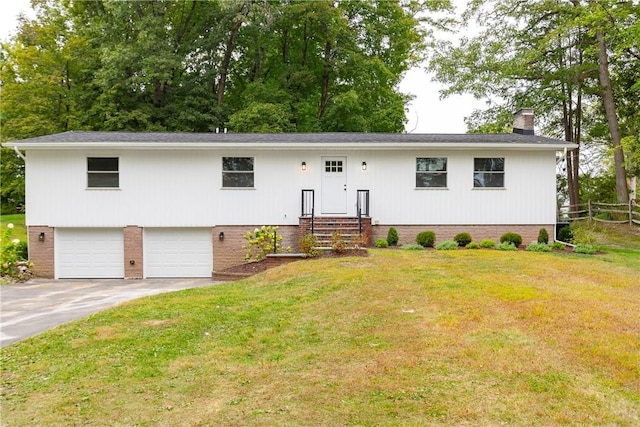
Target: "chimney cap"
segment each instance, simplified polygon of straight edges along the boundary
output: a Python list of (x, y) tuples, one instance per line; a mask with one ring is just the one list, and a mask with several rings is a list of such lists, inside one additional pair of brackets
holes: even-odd
[(514, 114), (513, 133), (528, 135), (534, 135), (534, 129), (535, 117), (533, 108), (522, 108)]

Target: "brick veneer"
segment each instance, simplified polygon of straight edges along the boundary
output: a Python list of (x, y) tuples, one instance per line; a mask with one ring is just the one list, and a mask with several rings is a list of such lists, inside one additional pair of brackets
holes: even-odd
[(453, 239), (456, 234), (463, 232), (467, 232), (471, 234), (474, 242), (479, 242), (483, 239), (491, 239), (498, 243), (501, 236), (507, 232), (514, 232), (520, 234), (523, 239), (523, 245), (527, 245), (532, 241), (537, 241), (538, 233), (541, 228), (546, 228), (549, 234), (551, 240), (553, 240), (555, 224), (542, 224), (538, 225), (374, 225), (372, 228), (372, 237), (373, 241), (378, 238), (386, 239), (389, 228), (393, 226), (398, 231), (399, 239), (398, 245), (417, 243), (414, 241), (419, 232), (430, 230), (436, 234), (436, 242)]
[[(55, 238), (54, 228), (46, 226), (28, 226), (28, 237), (29, 259), (33, 266), (33, 272), (36, 277), (47, 278), (54, 278), (55, 272), (55, 260), (54, 256)], [(44, 240), (40, 241), (39, 237), (40, 233), (44, 233)]]
[(143, 262), (144, 258), (143, 253), (143, 228), (136, 226), (128, 226), (124, 228), (124, 270), (125, 278), (129, 278), (133, 279), (138, 278), (143, 278)]

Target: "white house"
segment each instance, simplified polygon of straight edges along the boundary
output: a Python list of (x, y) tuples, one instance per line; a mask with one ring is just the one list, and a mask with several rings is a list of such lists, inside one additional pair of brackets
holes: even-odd
[(563, 141), (534, 135), (531, 111), (523, 110), (517, 115), (513, 134), (375, 134), (357, 133), (276, 134), (69, 132), (10, 142), (3, 145), (26, 151), (26, 222), (29, 232), (29, 253), (38, 276), (60, 278), (209, 277), (212, 273), (244, 262), (243, 234), (263, 225), (277, 225), (286, 245), (296, 248), (300, 236), (310, 228), (312, 220), (317, 233), (324, 218), (332, 222), (353, 220), (353, 227), (366, 233), (370, 241), (386, 236), (391, 225), (397, 229), (402, 243), (412, 243), (419, 231), (434, 230), (437, 240), (449, 239), (458, 232), (468, 231), (476, 242), (484, 238), (498, 239), (506, 231), (520, 232), (525, 242), (535, 239), (543, 226), (552, 236), (556, 220), (556, 153), (574, 146)]

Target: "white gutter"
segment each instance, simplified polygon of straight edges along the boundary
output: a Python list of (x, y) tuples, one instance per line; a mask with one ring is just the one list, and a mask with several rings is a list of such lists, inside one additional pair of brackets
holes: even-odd
[(21, 153), (17, 147), (18, 146), (13, 146), (13, 148), (16, 153), (22, 160), (26, 162), (26, 157)]

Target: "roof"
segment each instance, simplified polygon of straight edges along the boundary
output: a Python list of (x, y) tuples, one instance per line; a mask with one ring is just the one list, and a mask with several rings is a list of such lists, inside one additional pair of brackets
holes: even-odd
[(92, 147), (109, 148), (113, 147), (132, 148), (227, 148), (231, 147), (260, 148), (320, 148), (324, 147), (341, 148), (373, 148), (371, 149), (444, 147), (451, 148), (475, 148), (486, 147), (517, 148), (536, 147), (550, 149), (559, 149), (570, 148), (574, 145), (560, 140), (537, 135), (509, 134), (423, 134), (401, 133), (213, 133), (143, 132), (112, 132), (71, 131), (62, 133), (6, 142), (2, 145), (21, 149), (32, 148), (75, 148)]

